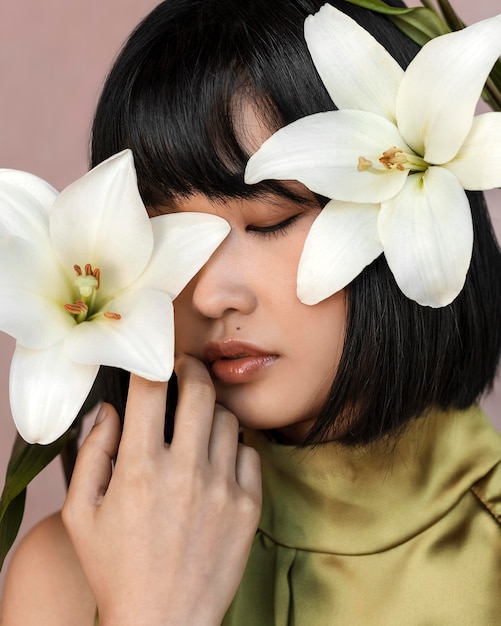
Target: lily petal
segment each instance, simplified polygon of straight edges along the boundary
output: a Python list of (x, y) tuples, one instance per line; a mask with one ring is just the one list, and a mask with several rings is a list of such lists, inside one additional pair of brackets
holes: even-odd
[(23, 171), (8, 169), (0, 169), (0, 186), (4, 183), (14, 186), (27, 192), (42, 205), (46, 212), (49, 211), (58, 193), (48, 182), (32, 174)]
[(111, 293), (115, 293), (135, 281), (145, 268), (152, 252), (153, 237), (147, 213), (138, 191), (131, 152), (127, 150), (102, 163), (60, 193), (54, 204), (50, 214), (50, 232), (54, 247), (68, 274), (72, 275), (74, 265), (78, 263), (82, 268), (88, 263), (101, 270), (101, 285), (99, 295), (102, 299)]
[(100, 364), (122, 368), (150, 380), (168, 380), (172, 374), (174, 351), (173, 313), (172, 302), (167, 294), (155, 290), (137, 289), (124, 292), (109, 303), (109, 311), (121, 315), (121, 320), (102, 318), (78, 324), (68, 336), (65, 343), (68, 356), (76, 362), (90, 364)]
[[(39, 200), (27, 190), (0, 178), (0, 237), (11, 236), (21, 237), (31, 241), (36, 245), (40, 240), (49, 240), (49, 231), (48, 226), (49, 220), (47, 210)], [(48, 195), (44, 189), (43, 194)]]
[(448, 162), (456, 155), (470, 130), (476, 105), (490, 70), (501, 53), (501, 15), (474, 24), (462, 30), (433, 39), (422, 48), (406, 70), (399, 89), (396, 106), (398, 126), (403, 136), (411, 147), (425, 158), (428, 163), (441, 164)]
[(173, 300), (206, 262), (230, 231), (230, 227), (227, 221), (217, 216), (201, 213), (177, 213), (154, 217), (150, 220), (154, 238), (154, 244), (153, 253), (148, 266), (132, 288), (147, 288), (156, 289), (167, 292)]
[(403, 70), (396, 61), (376, 39), (349, 17), (327, 3), (314, 15), (305, 19), (305, 36), (308, 47), (316, 68), (328, 92), (336, 106), (341, 109), (360, 109), (378, 114), (393, 122), (395, 121), (395, 104), (398, 87), (403, 75)]
[(10, 373), (10, 400), (13, 417), (17, 428), (22, 437), (30, 443), (49, 444), (63, 434), (70, 426), (84, 402), (92, 386), (98, 371), (98, 366), (75, 364), (65, 356), (63, 342), (45, 350), (33, 350), (17, 345), (12, 361)]
[(501, 187), (501, 112), (491, 112), (474, 117), (472, 128), (456, 157), (444, 166), (456, 175), (464, 188), (470, 190), (486, 190)]
[[(282, 128), (270, 137), (248, 161), (245, 173), (245, 181), (250, 184), (266, 179), (299, 180), (312, 191), (333, 199), (351, 202), (376, 203), (389, 199), (398, 193), (404, 184), (408, 171), (385, 170), (378, 160), (387, 149), (396, 146), (406, 152), (411, 151), (400, 135), (397, 128), (386, 119), (369, 112), (344, 110), (319, 113), (298, 120)], [(373, 168), (360, 172), (357, 168), (361, 157), (373, 162)]]
[(35, 349), (46, 348), (60, 341), (75, 323), (73, 317), (66, 312), (60, 302), (70, 302), (71, 293), (66, 284), (66, 279), (50, 248), (41, 241), (36, 248), (33, 243), (17, 237), (5, 237), (0, 239), (0, 303), (0, 329), (14, 337), (20, 344)]
[(466, 195), (457, 178), (449, 171), (440, 167), (430, 167), (424, 175), (416, 174), (409, 176), (401, 193), (395, 198), (382, 204), (378, 224), (379, 235), (388, 264), (400, 288), (405, 295), (422, 305), (440, 307), (451, 303), (462, 289), (470, 263), (473, 240), (473, 232), (470, 208)]
[(383, 249), (377, 233), (377, 223), (380, 205), (372, 204), (356, 204), (331, 201), (323, 209), (313, 223), (307, 237), (299, 264), (297, 290), (299, 299), (305, 304), (313, 305), (341, 290), (349, 283), (370, 263), (380, 255)]

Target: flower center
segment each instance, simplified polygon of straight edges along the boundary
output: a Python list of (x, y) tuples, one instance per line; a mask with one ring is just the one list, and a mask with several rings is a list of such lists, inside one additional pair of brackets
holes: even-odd
[(79, 274), (75, 280), (74, 283), (83, 298), (88, 298), (92, 296), (95, 291), (99, 288), (99, 281), (94, 274), (85, 275)]
[(74, 270), (76, 274), (74, 284), (80, 297), (75, 300), (73, 304), (64, 304), (65, 310), (74, 316), (77, 323), (81, 323), (99, 315), (101, 315), (108, 319), (121, 320), (120, 314), (111, 311), (93, 312), (97, 293), (100, 286), (100, 272), (99, 268), (93, 269), (91, 264), (86, 264), (83, 272), (79, 265), (74, 265)]
[[(383, 152), (377, 161), (387, 170), (397, 170), (402, 171), (406, 170), (415, 171), (424, 171), (428, 168), (428, 164), (420, 157), (414, 154), (409, 154), (394, 145)], [(379, 169), (373, 167), (373, 162), (361, 155), (359, 158), (357, 170), (361, 172), (373, 169)]]

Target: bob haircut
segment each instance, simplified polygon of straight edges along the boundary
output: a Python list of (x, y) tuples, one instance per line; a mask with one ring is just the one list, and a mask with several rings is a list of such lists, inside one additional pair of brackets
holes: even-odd
[[(214, 199), (255, 197), (269, 192), (292, 196), (277, 180), (249, 186), (242, 181), (248, 156), (233, 125), (240, 101), (251, 102), (272, 131), (303, 116), (335, 108), (313, 65), (302, 34), (306, 16), (317, 11), (325, 0), (167, 0), (154, 9), (130, 36), (109, 75), (99, 102), (92, 131), (92, 166), (127, 147), (133, 150), (141, 195), (150, 210), (160, 209), (163, 202), (199, 192)], [(500, 354), (501, 336), (501, 256), (481, 193), (470, 193), (475, 239), (471, 265), (463, 291), (451, 305), (438, 309), (423, 307), (406, 298), (398, 288), (382, 254), (347, 287), (347, 326), (343, 353), (327, 401), (304, 443), (316, 443), (330, 435), (349, 445), (368, 443), (403, 426), (429, 409), (467, 408), (492, 386)], [(351, 16), (382, 43), (404, 68), (419, 49), (386, 18), (341, 0), (332, 0), (332, 4)], [(125, 374), (111, 370), (109, 399), (123, 414), (127, 385)], [(166, 439), (170, 437), (173, 422), (167, 410)], [(170, 403), (175, 402), (175, 385), (169, 385)]]

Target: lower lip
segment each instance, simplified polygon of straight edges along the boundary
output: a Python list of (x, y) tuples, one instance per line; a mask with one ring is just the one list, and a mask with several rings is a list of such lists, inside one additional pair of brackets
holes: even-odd
[(252, 380), (264, 370), (275, 363), (278, 358), (276, 355), (261, 355), (259, 356), (249, 356), (232, 359), (219, 359), (213, 362), (210, 369), (215, 378), (221, 383), (232, 384), (244, 383)]

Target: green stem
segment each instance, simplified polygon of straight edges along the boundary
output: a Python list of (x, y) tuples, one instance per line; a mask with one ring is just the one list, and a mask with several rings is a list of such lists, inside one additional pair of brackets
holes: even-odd
[(449, 0), (437, 0), (445, 20), (448, 25), (451, 29), (455, 31), (460, 30), (464, 28), (464, 24), (455, 12), (450, 4)]

